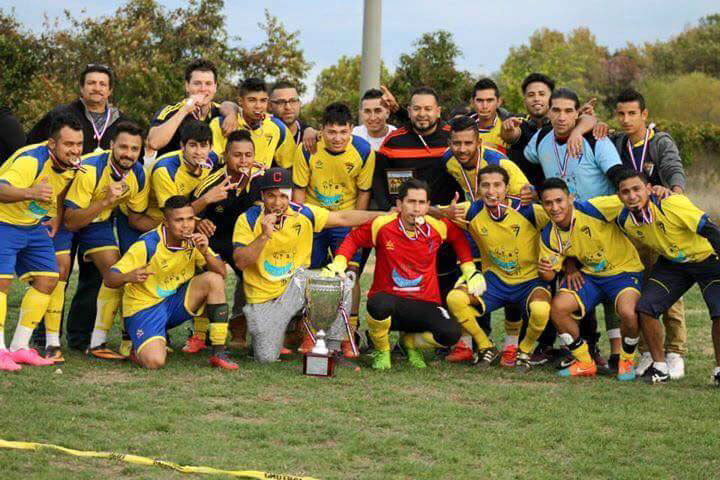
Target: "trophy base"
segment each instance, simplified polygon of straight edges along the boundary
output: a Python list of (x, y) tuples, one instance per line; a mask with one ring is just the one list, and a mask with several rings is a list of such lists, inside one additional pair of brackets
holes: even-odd
[(303, 362), (303, 373), (308, 376), (327, 377), (332, 377), (334, 373), (334, 369), (335, 359), (331, 356), (309, 352), (304, 355)]

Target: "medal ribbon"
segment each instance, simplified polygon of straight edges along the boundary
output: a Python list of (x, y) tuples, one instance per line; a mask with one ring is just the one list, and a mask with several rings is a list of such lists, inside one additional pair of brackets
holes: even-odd
[(650, 200), (648, 200), (648, 205), (640, 210), (640, 219), (636, 218), (636, 214), (631, 211), (630, 213), (630, 217), (632, 221), (635, 226), (639, 226), (645, 224), (651, 224), (654, 220), (654, 215), (650, 205), (649, 204)]
[[(491, 218), (496, 221), (500, 221), (505, 215), (505, 213), (508, 208), (512, 208), (511, 206), (503, 203), (499, 203), (494, 209), (489, 207), (488, 208), (488, 213)], [(520, 206), (518, 203), (518, 207), (512, 209), (518, 210)]]
[(129, 172), (123, 171), (118, 168), (114, 165), (114, 163), (111, 158), (109, 162), (111, 169), (111, 173), (110, 175), (113, 180), (118, 181), (122, 181), (128, 176)]
[(421, 235), (430, 238), (430, 227), (427, 223), (424, 225), (425, 229), (424, 232), (422, 226), (416, 223), (415, 230), (416, 236), (411, 236), (405, 228), (401, 218), (398, 217), (398, 223), (400, 229), (407, 238), (412, 241), (416, 241)]
[(555, 138), (553, 144), (555, 154), (558, 165), (560, 171), (560, 175), (563, 180), (566, 178), (568, 171), (569, 167), (570, 159), (569, 151), (566, 146), (564, 157), (564, 162), (561, 158), (558, 149), (557, 138)]
[(646, 130), (644, 139), (643, 148), (640, 159), (639, 164), (636, 161), (630, 139), (628, 138), (627, 144), (627, 148), (630, 156), (631, 161), (636, 172), (642, 172), (647, 152), (649, 138), (651, 131), (654, 127), (654, 123), (651, 123)]
[(98, 147), (101, 140), (109, 125), (109, 121), (111, 116), (111, 110), (108, 104), (106, 110), (106, 116), (105, 123), (101, 131), (98, 131), (93, 120), (91, 123), (94, 133), (94, 138), (98, 141)]
[(476, 196), (479, 188), (479, 180), (478, 173), (482, 155), (482, 144), (478, 150), (478, 157), (473, 171), (475, 172), (475, 189), (473, 190), (471, 183), (465, 171), (464, 167), (460, 164), (460, 170), (469, 192), (471, 198), (473, 202), (476, 200)]
[(169, 245), (167, 241), (167, 232), (166, 227), (163, 223), (162, 228), (163, 244), (168, 250), (173, 252), (186, 250), (195, 248), (194, 242), (190, 239), (184, 239), (187, 243), (185, 246), (175, 247)]
[(571, 246), (571, 237), (573, 230), (575, 226), (575, 222), (576, 220), (574, 216), (574, 210), (573, 215), (570, 225), (568, 238), (567, 242), (563, 242), (562, 237), (560, 233), (560, 228), (556, 225), (554, 225), (554, 230), (556, 238), (558, 244), (559, 252), (562, 256)]

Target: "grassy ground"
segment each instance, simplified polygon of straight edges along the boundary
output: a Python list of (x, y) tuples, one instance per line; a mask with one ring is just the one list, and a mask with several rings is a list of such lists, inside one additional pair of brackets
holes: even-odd
[[(668, 385), (621, 384), (606, 378), (567, 381), (556, 378), (551, 370), (537, 370), (523, 376), (498, 369), (482, 373), (470, 367), (431, 362), (428, 369), (419, 372), (398, 361), (390, 372), (340, 368), (333, 380), (302, 377), (299, 359), (262, 367), (240, 357), (241, 370), (229, 373), (209, 369), (205, 355), (188, 358), (180, 353), (172, 354), (167, 368), (159, 372), (142, 371), (127, 364), (101, 363), (69, 351), (62, 375), (53, 368), (24, 368), (20, 373), (0, 375), (0, 439), (56, 443), (73, 448), (131, 453), (182, 463), (229, 469), (253, 469), (330, 479), (599, 478), (717, 478), (720, 471), (718, 426), (720, 392), (710, 386), (711, 352), (709, 320), (696, 288), (687, 297), (690, 354), (687, 361), (687, 378)], [(59, 454), (0, 450), (2, 479), (180, 478), (184, 476), (158, 467), (135, 466), (109, 461), (80, 459)], [(22, 286), (15, 285), (10, 300), (8, 339), (14, 328)], [(174, 331), (173, 344), (180, 346), (187, 331), (182, 327)], [(501, 332), (500, 318), (494, 318), (497, 334)]]

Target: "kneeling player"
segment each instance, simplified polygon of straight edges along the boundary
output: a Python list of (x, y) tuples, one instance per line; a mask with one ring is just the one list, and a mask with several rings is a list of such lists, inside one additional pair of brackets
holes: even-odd
[(460, 224), (468, 230), (481, 251), (483, 270), (488, 289), (479, 297), (469, 295), (466, 287), (462, 286), (453, 290), (448, 294), (447, 301), (450, 311), (473, 337), (479, 348), (477, 360), (479, 366), (489, 366), (498, 358), (499, 352), (477, 322), (476, 317), (510, 304), (524, 305), (523, 313), (528, 321), (527, 333), (520, 344), (515, 366), (525, 371), (530, 369), (530, 357), (536, 342), (548, 322), (550, 313), (550, 291), (547, 283), (538, 278), (537, 259), (539, 231), (548, 221), (547, 216), (541, 207), (536, 205), (521, 205), (520, 200), (507, 197), (509, 182), (508, 172), (500, 166), (490, 165), (479, 170), (479, 199), (470, 204), (465, 219), (468, 224)]
[(669, 381), (669, 372), (665, 360), (662, 339), (662, 329), (658, 318), (692, 286), (698, 283), (712, 319), (712, 338), (717, 366), (712, 374), (715, 385), (720, 386), (720, 229), (684, 195), (672, 195), (662, 199), (653, 193), (644, 174), (629, 170), (618, 176), (618, 195), (625, 206), (617, 218), (617, 223), (627, 235), (657, 252), (660, 256), (650, 273), (637, 306), (644, 335), (654, 362), (643, 377), (648, 383), (661, 383)]
[[(182, 195), (168, 198), (163, 208), (163, 222), (154, 230), (143, 235), (110, 270), (104, 282), (110, 288), (124, 288), (122, 308), (126, 330), (131, 338), (137, 360), (143, 367), (154, 369), (163, 367), (166, 361), (166, 331), (198, 315), (206, 314), (210, 321), (210, 336), (213, 350), (210, 362), (212, 366), (235, 370), (238, 366), (228, 358), (225, 352), (225, 343), (227, 331), (228, 311), (225, 295), (225, 264), (209, 247), (207, 236), (194, 232), (196, 222), (193, 209), (188, 199)], [(206, 268), (205, 272), (196, 275), (196, 268)]]
[(445, 240), (452, 245), (461, 263), (461, 269), (472, 293), (481, 294), (484, 287), (484, 279), (473, 263), (469, 244), (462, 231), (448, 220), (425, 217), (429, 209), (429, 187), (425, 182), (411, 178), (400, 187), (396, 204), (399, 213), (384, 215), (352, 231), (342, 243), (333, 262), (327, 268), (328, 272), (343, 273), (349, 260), (359, 248), (376, 248), (376, 267), (367, 303), (368, 329), (376, 350), (372, 366), (376, 369), (387, 369), (391, 367), (390, 358), (389, 330), (405, 331), (402, 341), (407, 350), (409, 363), (418, 368), (426, 367), (421, 349), (453, 346), (461, 336), (461, 329), (441, 305), (436, 266), (437, 250)]
[(578, 321), (603, 301), (612, 301), (621, 320), (622, 347), (617, 376), (619, 380), (634, 380), (633, 356), (639, 339), (639, 325), (635, 309), (639, 296), (640, 279), (643, 266), (633, 245), (613, 221), (621, 207), (613, 197), (598, 197), (585, 202), (574, 202), (566, 183), (558, 178), (550, 178), (545, 181), (540, 190), (542, 204), (551, 221), (542, 229), (541, 236), (538, 268), (541, 278), (549, 282), (553, 280), (567, 257), (575, 257), (581, 266), (577, 281), (582, 285), (578, 289), (576, 283), (565, 278), (552, 302), (551, 317), (560, 335), (561, 340), (568, 346), (576, 362), (558, 373), (562, 376), (594, 376), (597, 372), (597, 366), (589, 353), (588, 346), (579, 335)]

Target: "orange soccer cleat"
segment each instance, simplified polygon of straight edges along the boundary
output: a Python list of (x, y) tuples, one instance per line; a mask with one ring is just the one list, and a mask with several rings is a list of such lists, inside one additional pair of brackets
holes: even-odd
[(473, 350), (469, 347), (468, 347), (464, 341), (460, 340), (453, 347), (450, 353), (446, 357), (446, 361), (453, 363), (461, 363), (468, 362), (468, 363), (473, 361)]

